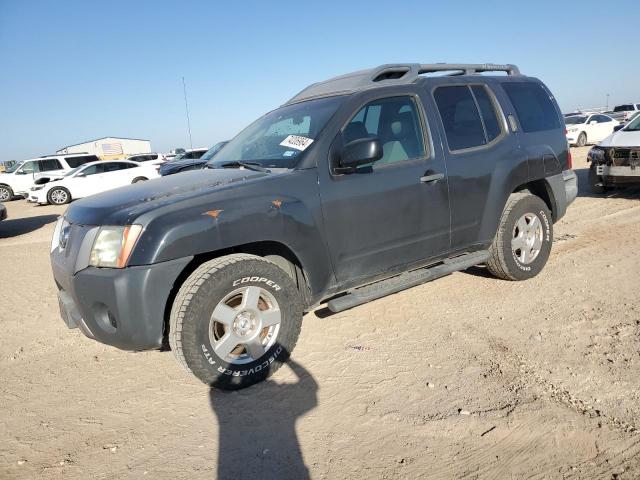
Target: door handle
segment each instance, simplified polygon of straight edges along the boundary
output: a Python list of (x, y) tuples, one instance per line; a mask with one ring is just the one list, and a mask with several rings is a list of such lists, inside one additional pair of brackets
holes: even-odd
[(434, 183), (445, 178), (443, 173), (435, 173), (427, 172), (426, 171), (427, 175), (421, 177), (420, 180), (421, 183)]

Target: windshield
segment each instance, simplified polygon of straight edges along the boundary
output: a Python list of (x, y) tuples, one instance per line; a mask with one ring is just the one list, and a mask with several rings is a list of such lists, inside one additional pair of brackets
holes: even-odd
[(572, 116), (565, 118), (565, 124), (568, 125), (582, 124), (586, 122), (587, 117), (585, 116)]
[(8, 173), (12, 173), (18, 169), (22, 164), (23, 163), (11, 163), (7, 162), (6, 164), (5, 162), (5, 172)]
[(309, 147), (344, 100), (343, 96), (333, 97), (312, 100), (279, 108), (263, 116), (244, 130), (228, 143), (216, 158), (206, 165), (215, 168), (238, 162), (251, 163), (264, 167), (279, 168), (293, 168), (298, 164), (305, 150)]
[(211, 160), (228, 142), (229, 141), (223, 141), (216, 144), (205, 153), (203, 155), (200, 159), (200, 160), (207, 161)]
[(640, 115), (638, 115), (626, 125), (623, 130), (626, 131), (640, 131)]

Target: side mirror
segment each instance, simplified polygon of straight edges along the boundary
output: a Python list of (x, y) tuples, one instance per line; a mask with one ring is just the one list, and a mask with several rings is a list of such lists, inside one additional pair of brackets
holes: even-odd
[(383, 149), (380, 141), (376, 138), (363, 138), (352, 141), (346, 144), (340, 153), (340, 157), (339, 164), (341, 169), (350, 170), (362, 165), (374, 162), (382, 158), (383, 154)]
[(591, 125), (596, 125), (598, 122), (594, 120), (593, 120), (588, 123)]
[(78, 174), (74, 176), (77, 178), (85, 178), (86, 176), (86, 174), (84, 173), (78, 173)]
[(18, 175), (24, 175), (27, 173), (21, 170), (19, 170), (17, 171), (13, 174)]
[(624, 129), (624, 125), (616, 125), (613, 127), (613, 131), (616, 132), (622, 129), (623, 127)]

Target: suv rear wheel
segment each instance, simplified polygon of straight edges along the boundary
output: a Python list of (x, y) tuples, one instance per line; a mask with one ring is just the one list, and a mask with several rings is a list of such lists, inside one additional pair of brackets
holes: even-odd
[(553, 227), (551, 214), (546, 204), (538, 197), (526, 192), (519, 192), (510, 195), (503, 212), (497, 232), (490, 249), (491, 256), (487, 264), (488, 270), (497, 277), (507, 280), (525, 280), (536, 276), (543, 268), (549, 257), (553, 240)]
[(303, 313), (301, 296), (292, 278), (279, 267), (265, 258), (246, 254), (233, 254), (208, 261), (197, 268), (187, 279), (179, 290), (172, 307), (170, 317), (169, 343), (175, 355), (185, 368), (206, 384), (228, 390), (244, 388), (265, 379), (277, 370), (286, 360), (296, 344), (300, 331)]

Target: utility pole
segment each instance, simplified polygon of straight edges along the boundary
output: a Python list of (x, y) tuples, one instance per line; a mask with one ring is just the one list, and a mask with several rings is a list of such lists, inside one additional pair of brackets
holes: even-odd
[(609, 99), (610, 95), (608, 92), (606, 95), (606, 111), (609, 111)]
[(189, 138), (190, 148), (193, 149), (192, 137), (191, 133), (190, 124), (189, 112), (188, 105), (186, 89), (186, 85), (184, 76), (182, 77), (183, 89), (185, 103), (188, 132)]

